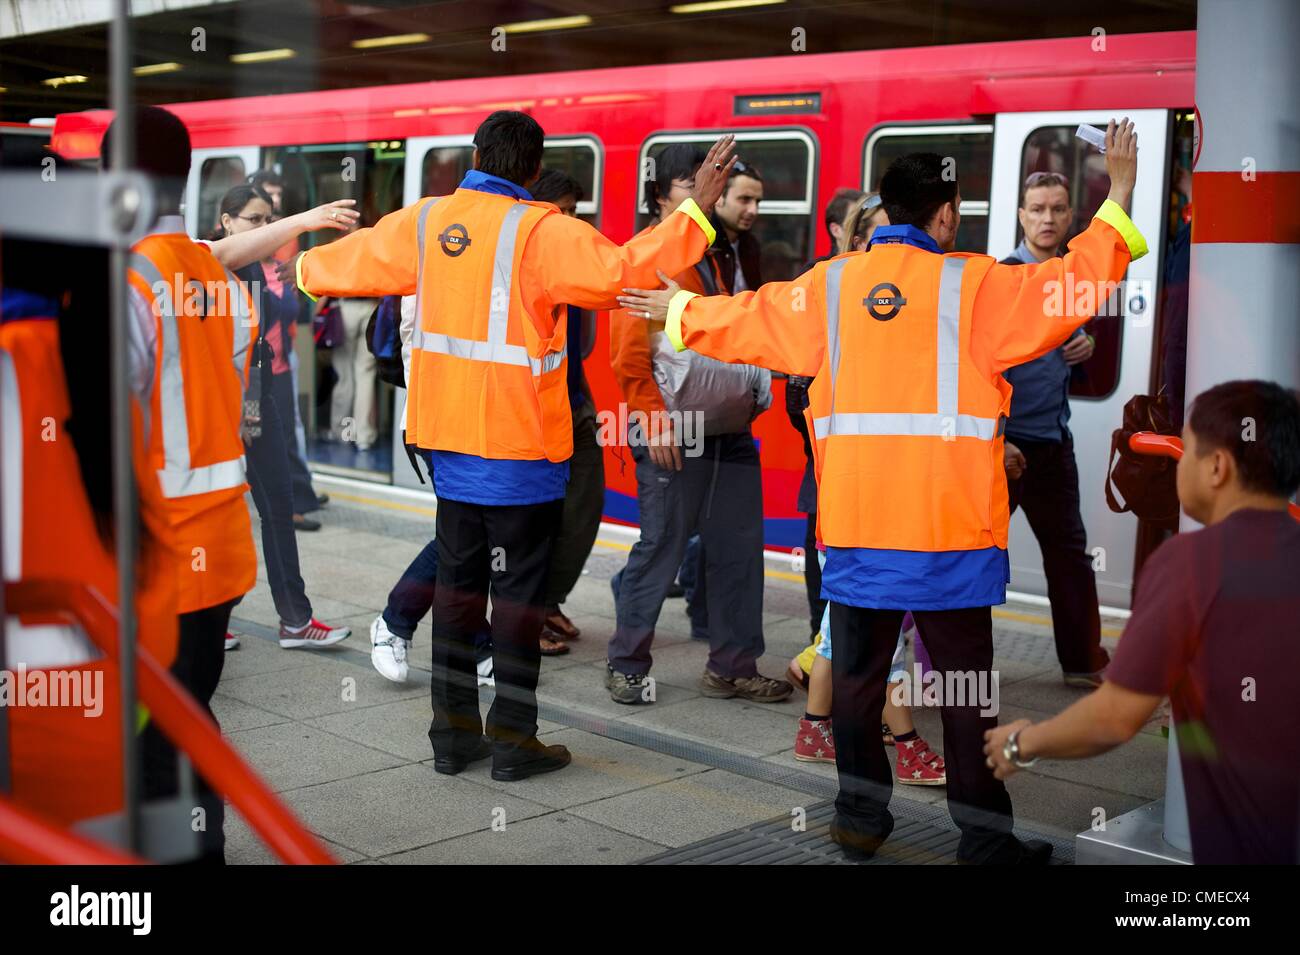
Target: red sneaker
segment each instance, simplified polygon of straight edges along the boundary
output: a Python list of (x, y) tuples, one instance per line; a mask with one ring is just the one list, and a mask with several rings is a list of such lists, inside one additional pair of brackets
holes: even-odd
[(296, 648), (318, 648), (330, 646), (343, 640), (350, 636), (350, 627), (331, 627), (313, 618), (306, 626), (299, 630), (291, 629), (282, 623), (279, 632), (279, 644), (281, 648), (289, 649)]
[(943, 758), (933, 751), (924, 739), (918, 737), (913, 740), (895, 743), (897, 754), (896, 777), (899, 784), (933, 786), (946, 785), (946, 772)]
[(794, 757), (798, 761), (836, 763), (835, 747), (830, 720), (810, 721), (802, 717), (799, 721)]
[(238, 649), (240, 645), (240, 641), (237, 635), (227, 632), (224, 639), (224, 650), (227, 651)]

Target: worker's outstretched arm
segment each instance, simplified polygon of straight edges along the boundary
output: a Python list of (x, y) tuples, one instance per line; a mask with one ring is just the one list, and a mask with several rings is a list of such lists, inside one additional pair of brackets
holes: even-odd
[(416, 292), (418, 264), (418, 214), (426, 199), (384, 216), (374, 227), (360, 230), (327, 245), (314, 248), (297, 256), (294, 262), (294, 279), (299, 289), (313, 299), (321, 295), (352, 297), (378, 297), (391, 294), (408, 295)]
[[(1062, 344), (1073, 332), (1096, 314), (1122, 279), (1130, 262), (1147, 253), (1146, 242), (1127, 214), (1136, 177), (1138, 141), (1132, 125), (1126, 120), (1108, 126), (1106, 162), (1111, 181), (1110, 194), (1087, 229), (1070, 242), (1067, 255), (1031, 265), (994, 265), (982, 281), (974, 304), (972, 350), (996, 372), (1031, 360)], [(1093, 305), (1087, 308), (1089, 291)]]
[(528, 243), (529, 261), (534, 267), (527, 278), (542, 289), (551, 303), (600, 310), (615, 308), (615, 298), (624, 288), (653, 286), (659, 269), (673, 276), (695, 265), (715, 239), (715, 231), (708, 218), (721, 195), (734, 162), (734, 136), (727, 135), (716, 141), (696, 173), (691, 196), (652, 230), (619, 247), (582, 220), (556, 215), (546, 216), (533, 232)]
[(269, 224), (207, 243), (216, 258), (228, 269), (235, 270), (254, 262), (267, 259), (283, 246), (306, 232), (330, 229), (347, 232), (357, 223), (360, 215), (354, 208), (356, 199), (342, 199), (321, 205), (306, 212), (283, 218)]
[(792, 374), (815, 376), (821, 366), (825, 348), (825, 309), (820, 291), (824, 283), (824, 264), (820, 264), (790, 282), (768, 282), (755, 291), (746, 291), (734, 296), (702, 296), (683, 290), (664, 275), (658, 276), (666, 287), (659, 290), (630, 289), (618, 300), (635, 318), (666, 321), (665, 332), (679, 352), (687, 348), (722, 361), (743, 363)]

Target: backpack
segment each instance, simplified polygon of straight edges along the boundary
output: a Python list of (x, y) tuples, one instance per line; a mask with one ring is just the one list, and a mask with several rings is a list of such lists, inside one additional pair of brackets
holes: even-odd
[[(1122, 428), (1113, 431), (1111, 453), (1105, 490), (1108, 506), (1116, 513), (1132, 512), (1141, 520), (1151, 522), (1166, 522), (1178, 519), (1180, 508), (1176, 486), (1176, 463), (1173, 459), (1135, 453), (1128, 444), (1132, 434), (1143, 431), (1166, 435), (1177, 435), (1180, 431), (1174, 426), (1167, 396), (1163, 392), (1156, 396), (1136, 395), (1124, 407)], [(1122, 507), (1116, 500), (1114, 490), (1118, 490), (1124, 501)]]
[(378, 378), (397, 387), (405, 387), (405, 381), (400, 333), (402, 296), (384, 296), (369, 318), (365, 332), (366, 345), (376, 359)]

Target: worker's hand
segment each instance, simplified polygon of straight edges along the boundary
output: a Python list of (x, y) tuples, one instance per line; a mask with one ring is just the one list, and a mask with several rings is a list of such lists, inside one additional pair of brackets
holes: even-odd
[(302, 214), (306, 231), (315, 231), (323, 229), (333, 229), (345, 232), (349, 231), (359, 222), (360, 214), (355, 208), (356, 199), (340, 199), (316, 207)]
[(304, 253), (300, 252), (285, 260), (278, 262), (277, 267), (277, 276), (283, 282), (296, 287), (297, 279), (296, 271), (297, 265), (297, 260)]
[(623, 289), (624, 294), (618, 297), (619, 306), (628, 310), (633, 317), (662, 322), (666, 321), (669, 303), (674, 295), (680, 290), (680, 285), (660, 270), (657, 275), (666, 287), (658, 290)]
[(1113, 118), (1107, 127), (1105, 162), (1111, 184), (1109, 198), (1128, 211), (1136, 180), (1138, 144), (1134, 125), (1126, 117), (1117, 123)]
[(1021, 719), (1009, 724), (999, 726), (994, 729), (986, 731), (984, 735), (985, 740), (984, 751), (986, 758), (986, 765), (993, 770), (996, 779), (1003, 780), (1019, 771), (1018, 767), (1004, 757), (1003, 748), (1008, 737), (1015, 732), (1031, 725), (1031, 720)]
[(695, 175), (695, 183), (691, 196), (706, 216), (711, 214), (716, 203), (723, 193), (732, 168), (738, 158), (734, 156), (735, 144), (735, 135), (728, 134), (719, 138), (710, 149)]
[(1004, 465), (1008, 479), (1014, 480), (1020, 478), (1027, 467), (1026, 459), (1018, 447), (1008, 441), (1004, 443)]
[(682, 470), (683, 465), (681, 448), (678, 446), (670, 418), (661, 414), (651, 414), (652, 431), (657, 431), (648, 439), (648, 452), (653, 463), (661, 469), (678, 471)]
[(1062, 354), (1067, 364), (1071, 366), (1088, 360), (1093, 354), (1095, 350), (1095, 343), (1091, 335), (1082, 334), (1073, 336), (1062, 348)]

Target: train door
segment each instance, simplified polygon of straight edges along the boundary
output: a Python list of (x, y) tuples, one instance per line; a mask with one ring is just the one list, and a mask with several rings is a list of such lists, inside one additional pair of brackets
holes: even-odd
[[(1112, 431), (1122, 423), (1122, 407), (1135, 394), (1149, 393), (1152, 372), (1154, 332), (1167, 200), (1166, 180), (1170, 114), (1164, 109), (1127, 111), (1118, 109), (1000, 114), (995, 118), (988, 228), (988, 253), (1000, 259), (1010, 254), (1022, 239), (1017, 214), (1022, 184), (1032, 172), (1053, 172), (1065, 179), (1075, 213), (1069, 236), (1085, 227), (1109, 191), (1103, 156), (1074, 136), (1080, 123), (1104, 128), (1111, 117), (1130, 116), (1140, 135), (1138, 186), (1133, 199), (1132, 219), (1149, 242), (1150, 254), (1130, 267), (1125, 283), (1088, 327), (1097, 344), (1094, 355), (1074, 369), (1070, 387), (1071, 421), (1088, 549), (1093, 555), (1101, 604), (1126, 608), (1130, 603), (1137, 525), (1132, 515), (1111, 513), (1104, 497)], [(1022, 512), (1012, 518), (1010, 544), (1013, 590), (1041, 595), (1047, 592), (1040, 551)], [(1063, 300), (1077, 301), (1078, 290), (1062, 289)]]
[(183, 209), (187, 233), (202, 240), (212, 237), (220, 226), (219, 207), (221, 199), (229, 188), (245, 181), (247, 177), (259, 169), (259, 146), (222, 147), (193, 150)]
[[(413, 137), (407, 141), (403, 204), (408, 205), (426, 196), (452, 193), (471, 168), (474, 148), (471, 134), (443, 136)], [(545, 142), (542, 167), (561, 169), (577, 180), (584, 190), (584, 197), (577, 207), (577, 215), (594, 226), (599, 226), (600, 203), (604, 163), (604, 147), (593, 135), (550, 137)], [(400, 486), (419, 488), (421, 484), (413, 469), (408, 465), (400, 427), (393, 427), (393, 483)], [(393, 420), (400, 423), (405, 405), (406, 389), (394, 389)], [(584, 357), (591, 352), (589, 344)]]

